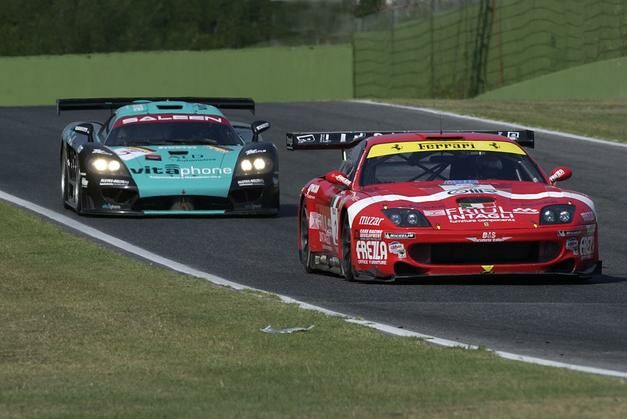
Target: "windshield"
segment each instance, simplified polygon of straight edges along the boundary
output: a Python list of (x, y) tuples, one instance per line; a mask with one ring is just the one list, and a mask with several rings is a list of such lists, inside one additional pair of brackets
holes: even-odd
[[(542, 182), (543, 178), (538, 168), (528, 156), (517, 145), (509, 143), (501, 144), (508, 150), (474, 150), (470, 147), (454, 150), (439, 151), (422, 150), (410, 143), (388, 144), (374, 145), (370, 150), (363, 165), (360, 180), (361, 185), (408, 182), (462, 180), (500, 180)], [(400, 150), (392, 151), (395, 145), (399, 146)], [(478, 144), (478, 142), (463, 142), (467, 144)], [(404, 153), (403, 148), (412, 150)], [(484, 143), (479, 148), (487, 148)], [(419, 148), (426, 148), (423, 143)], [(385, 150), (378, 146), (386, 146)]]
[(179, 144), (183, 145), (196, 144), (233, 145), (242, 145), (242, 141), (231, 126), (224, 124), (207, 121), (179, 121), (175, 122), (161, 122), (130, 124), (113, 128), (106, 141), (106, 145), (113, 146), (156, 145), (174, 145)]

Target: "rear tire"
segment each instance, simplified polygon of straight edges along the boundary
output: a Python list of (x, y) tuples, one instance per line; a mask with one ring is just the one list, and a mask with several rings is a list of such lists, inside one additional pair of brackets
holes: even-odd
[(349, 227), (348, 217), (344, 217), (342, 224), (342, 232), (341, 236), (342, 244), (342, 257), (341, 264), (342, 272), (344, 276), (345, 280), (350, 282), (355, 281), (355, 272), (352, 263), (352, 248), (350, 226)]
[(303, 204), (300, 211), (300, 226), (299, 241), (300, 239), (299, 256), (300, 260), (303, 265), (305, 272), (309, 273), (313, 273), (312, 262), (312, 257), (309, 246), (309, 221), (308, 219), (305, 205)]

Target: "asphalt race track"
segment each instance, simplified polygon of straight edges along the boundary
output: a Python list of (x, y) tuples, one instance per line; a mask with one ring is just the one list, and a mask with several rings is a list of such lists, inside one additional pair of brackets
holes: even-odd
[[(627, 148), (586, 142), (556, 136), (538, 135), (533, 154), (547, 172), (560, 163), (573, 169), (574, 177), (562, 185), (593, 196), (599, 213), (601, 250), (606, 275), (590, 282), (482, 277), (471, 279), (417, 281), (395, 284), (348, 283), (331, 275), (306, 275), (299, 263), (296, 250), (297, 202), (300, 187), (309, 179), (339, 165), (339, 151), (287, 152), (284, 146), (286, 130), (385, 129), (439, 129), (439, 120), (430, 114), (358, 103), (260, 104), (256, 118), (270, 120), (274, 126), (266, 136), (278, 144), (281, 161), (282, 213), (278, 218), (123, 218), (79, 217), (63, 208), (60, 199), (59, 138), (62, 127), (73, 119), (106, 119), (108, 112), (74, 112), (57, 116), (54, 107), (0, 109), (2, 164), (0, 168), (0, 189), (48, 208), (68, 215), (105, 232), (164, 256), (237, 282), (286, 295), (331, 309), (436, 336), (542, 358), (627, 372), (627, 191)], [(444, 117), (443, 126), (450, 129), (486, 129), (494, 126)], [(234, 119), (252, 120), (250, 115), (236, 113)]]

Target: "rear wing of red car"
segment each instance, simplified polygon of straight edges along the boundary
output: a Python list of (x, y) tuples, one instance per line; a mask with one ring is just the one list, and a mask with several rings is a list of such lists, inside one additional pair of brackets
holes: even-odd
[(287, 150), (341, 149), (342, 150), (350, 148), (362, 141), (368, 138), (382, 135), (393, 134), (411, 133), (418, 134), (450, 134), (473, 133), (499, 135), (516, 142), (522, 146), (529, 148), (534, 148), (535, 138), (534, 131), (529, 130), (507, 131), (459, 130), (442, 132), (436, 131), (413, 130), (411, 131), (345, 131), (323, 132), (293, 132), (287, 133), (286, 140)]
[(255, 114), (255, 103), (253, 99), (249, 98), (217, 98), (195, 97), (145, 97), (127, 98), (85, 98), (57, 99), (57, 113), (59, 114), (63, 111), (92, 110), (114, 110), (127, 105), (145, 102), (178, 101), (211, 105), (221, 109), (227, 109), (248, 110)]

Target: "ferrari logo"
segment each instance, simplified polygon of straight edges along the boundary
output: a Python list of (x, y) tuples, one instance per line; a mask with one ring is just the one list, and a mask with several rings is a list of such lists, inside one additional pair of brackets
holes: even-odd
[(483, 273), (485, 274), (492, 273), (493, 271), (494, 265), (481, 265), (482, 270), (483, 268)]

